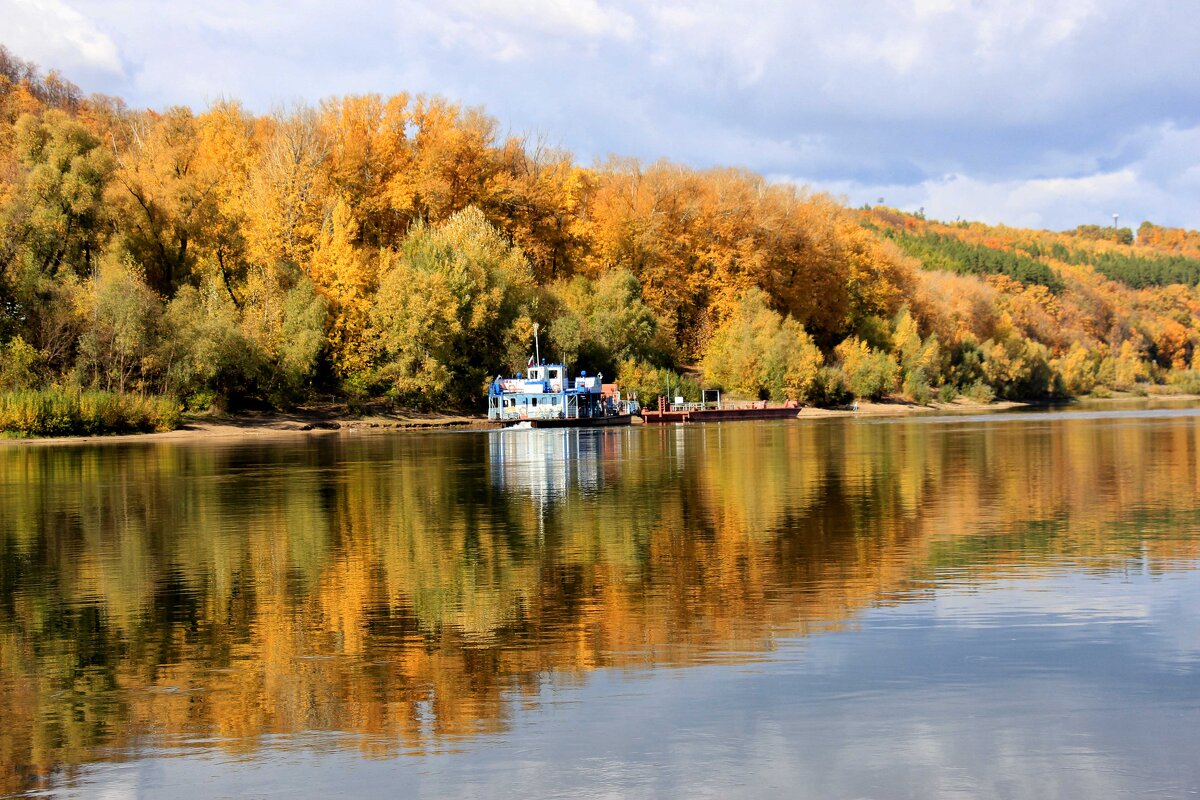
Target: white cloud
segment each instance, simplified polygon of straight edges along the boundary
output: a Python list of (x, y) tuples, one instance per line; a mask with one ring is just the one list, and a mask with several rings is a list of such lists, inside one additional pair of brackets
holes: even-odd
[(0, 39), (18, 55), (64, 71), (86, 88), (125, 96), (133, 105), (203, 104), (230, 95), (261, 111), (280, 103), (357, 92), (432, 92), (488, 108), (508, 129), (540, 131), (588, 160), (612, 153), (681, 160), (700, 166), (732, 164), (771, 174), (805, 176), (811, 183), (872, 200), (880, 194), (946, 216), (1065, 225), (1116, 209), (1126, 216), (1194, 226), (1200, 225), (1200, 81), (1200, 49), (1194, 46), (1200, 8), (1167, 0), (974, 0), (865, 0), (855, 4), (779, 3), (772, 0), (448, 0), (436, 5), (419, 0), (342, 0), (335, 5), (312, 0), (183, 0), (154, 4), (139, 0), (41, 0), (0, 0), (5, 25)]
[(428, 30), (437, 32), (437, 39), (442, 49), (479, 55), (491, 60), (507, 62), (543, 59), (549, 53), (576, 52), (592, 48), (609, 40), (628, 41), (636, 34), (637, 26), (633, 17), (619, 9), (603, 6), (594, 0), (527, 0), (517, 3), (500, 0), (449, 0), (440, 9), (437, 15), (405, 13), (413, 9), (403, 9), (399, 15), (405, 24), (417, 19)]
[(976, 32), (975, 54), (1007, 62), (1015, 49), (1058, 49), (1080, 29), (1096, 12), (1095, 4), (1089, 0), (1073, 0), (1049, 4), (1033, 0), (1023, 2), (1008, 2), (1001, 4), (984, 4), (974, 9), (972, 15)]
[[(777, 176), (776, 180), (796, 183), (829, 192), (855, 206), (879, 202), (911, 212), (921, 211), (930, 218), (952, 221), (960, 219), (1024, 227), (1064, 229), (1081, 224), (1111, 224), (1111, 214), (1124, 207), (1160, 207), (1159, 190), (1141, 180), (1131, 169), (1076, 178), (1051, 178), (1012, 180), (986, 180), (959, 174), (950, 174), (909, 184), (865, 184), (842, 181), (821, 182)], [(1137, 219), (1122, 214), (1122, 224), (1136, 225), (1145, 217), (1161, 223), (1165, 219), (1150, 212)], [(1200, 207), (1192, 203), (1188, 211), (1200, 212)]]
[(608, 38), (629, 39), (633, 34), (636, 26), (632, 17), (616, 8), (603, 8), (594, 0), (526, 0), (516, 3), (505, 0), (474, 0), (474, 2), (457, 2), (450, 5), (461, 13), (519, 31), (535, 31), (542, 34), (587, 39)]
[[(1075, 178), (1047, 178), (1005, 181), (987, 181), (956, 174), (924, 181), (912, 187), (895, 187), (901, 196), (908, 195), (907, 208), (923, 208), (928, 216), (944, 220), (958, 218), (1027, 227), (1065, 228), (1084, 223), (1103, 224), (1109, 222), (1114, 209), (1119, 209), (1124, 199), (1137, 198), (1145, 203), (1155, 191), (1143, 183), (1132, 169), (1121, 170)], [(871, 187), (867, 194), (881, 193), (886, 197), (888, 187)]]
[(910, 211), (922, 209), (927, 216), (944, 220), (965, 219), (1018, 226), (1066, 229), (1081, 224), (1109, 224), (1114, 213), (1120, 214), (1121, 224), (1136, 228), (1143, 220), (1175, 226), (1195, 227), (1200, 219), (1200, 126), (1183, 130), (1169, 124), (1130, 135), (1145, 152), (1118, 167), (1106, 170), (1096, 168), (1086, 173), (1027, 178), (991, 179), (952, 173), (909, 183), (866, 183), (850, 181), (815, 181), (776, 175), (775, 180), (807, 184), (846, 198), (851, 205), (875, 204), (881, 197), (887, 205)]
[(112, 39), (98, 30), (79, 12), (61, 0), (0, 0), (0, 17), (5, 21), (0, 35), (2, 43), (20, 57), (70, 73), (85, 73), (89, 75), (97, 72), (122, 75), (122, 65), (118, 50)]

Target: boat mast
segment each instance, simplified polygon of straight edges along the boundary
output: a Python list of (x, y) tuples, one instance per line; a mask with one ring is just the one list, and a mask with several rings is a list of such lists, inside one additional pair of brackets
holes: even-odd
[(540, 347), (538, 334), (539, 330), (539, 323), (535, 322), (533, 325), (535, 337), (535, 352), (536, 362), (539, 366), (541, 364), (540, 353)]

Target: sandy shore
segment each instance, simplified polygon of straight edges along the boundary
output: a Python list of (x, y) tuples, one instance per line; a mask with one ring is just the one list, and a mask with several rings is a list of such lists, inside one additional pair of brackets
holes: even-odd
[(405, 430), (480, 429), (498, 427), (482, 416), (436, 414), (411, 411), (406, 413), (356, 417), (340, 416), (327, 413), (251, 413), (217, 416), (199, 416), (187, 418), (179, 429), (170, 432), (34, 438), (5, 438), (0, 434), (0, 446), (37, 446), (106, 443), (205, 440), (264, 439), (299, 436), (374, 433)]
[[(0, 433), (0, 447), (22, 447), (127, 442), (260, 440), (303, 436), (353, 435), (408, 431), (471, 429), (485, 430), (500, 427), (480, 415), (437, 414), (413, 411), (357, 417), (344, 416), (330, 411), (300, 413), (249, 413), (220, 416), (199, 416), (188, 418), (180, 429), (161, 433), (39, 438), (6, 438)], [(900, 401), (862, 402), (855, 408), (801, 408), (798, 419), (859, 418), (986, 413), (1029, 407), (1029, 403), (1000, 401), (984, 404), (961, 397), (950, 403), (932, 402), (925, 406)], [(1200, 396), (1184, 395), (1137, 396), (1130, 394), (1117, 394), (1110, 398), (1085, 398), (1088, 406), (1115, 404), (1125, 401), (1147, 401), (1151, 406), (1157, 401), (1200, 401)]]
[[(249, 413), (232, 415), (191, 417), (177, 430), (159, 433), (37, 438), (0, 438), (0, 446), (41, 446), (128, 442), (248, 440), (320, 435), (372, 434), (400, 431), (460, 429), (492, 429), (500, 427), (482, 415), (450, 415), (412, 411), (360, 417), (350, 417), (328, 412), (301, 413)], [(995, 411), (1024, 405), (1019, 403), (975, 403), (962, 398), (952, 403), (934, 403), (924, 406), (901, 402), (860, 403), (857, 410), (805, 407), (797, 416), (802, 419), (897, 416), (902, 415)]]
[(889, 417), (894, 416), (978, 413), (1000, 411), (1028, 407), (1030, 403), (1007, 401), (995, 401), (991, 403), (980, 403), (961, 397), (949, 403), (934, 401), (926, 405), (921, 405), (900, 401), (872, 402), (861, 402), (850, 408), (828, 408), (806, 407), (800, 411), (798, 418), (803, 419), (813, 418), (854, 417)]

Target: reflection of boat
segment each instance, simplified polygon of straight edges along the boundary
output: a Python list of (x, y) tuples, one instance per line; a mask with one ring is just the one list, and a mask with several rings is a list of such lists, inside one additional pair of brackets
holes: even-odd
[(529, 367), (528, 375), (495, 379), (489, 388), (488, 419), (511, 425), (527, 422), (529, 427), (542, 428), (565, 427), (591, 427), (629, 425), (633, 414), (638, 411), (636, 401), (623, 400), (615, 384), (604, 384), (601, 376), (587, 376), (586, 371), (570, 382), (563, 364), (541, 364)]
[(720, 392), (715, 390), (705, 390), (703, 403), (684, 403), (682, 398), (676, 398), (676, 403), (668, 403), (666, 397), (660, 397), (657, 410), (645, 409), (641, 411), (642, 420), (647, 423), (702, 422), (721, 421), (787, 419), (795, 418), (799, 412), (799, 405), (789, 400), (781, 406), (768, 406), (766, 401), (730, 404), (722, 401)]
[(519, 435), (506, 431), (495, 431), (490, 438), (491, 480), (497, 488), (524, 493), (539, 501), (562, 499), (570, 486), (593, 492), (602, 484), (601, 461), (619, 459), (621, 435), (617, 432), (593, 432), (573, 430), (539, 431)]

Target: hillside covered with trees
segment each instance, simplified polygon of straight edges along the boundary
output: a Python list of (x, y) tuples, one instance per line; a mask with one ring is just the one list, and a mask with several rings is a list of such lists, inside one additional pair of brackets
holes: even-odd
[(648, 402), (685, 368), (734, 394), (821, 403), (897, 394), (922, 403), (934, 396), (1041, 398), (1167, 384), (1195, 388), (1194, 353), (1200, 338), (1200, 233), (1145, 224), (1137, 231), (1087, 226), (1061, 233), (935, 222), (884, 208), (848, 209), (831, 198), (735, 169), (696, 170), (668, 162), (645, 164), (619, 157), (584, 167), (568, 153), (520, 137), (505, 137), (486, 113), (434, 97), (344, 97), (259, 116), (227, 100), (205, 109), (132, 110), (116, 98), (91, 96), (0, 49), (0, 428), (42, 433), (171, 427), (182, 409), (288, 407), (320, 399), (358, 403), (385, 396), (404, 406), (479, 409), (489, 378), (525, 365), (539, 324), (544, 354), (621, 380)]

